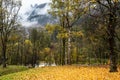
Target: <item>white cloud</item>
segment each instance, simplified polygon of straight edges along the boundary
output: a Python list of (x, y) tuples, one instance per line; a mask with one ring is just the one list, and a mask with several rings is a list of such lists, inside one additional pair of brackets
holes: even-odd
[(51, 2), (51, 0), (22, 0), (22, 6), (20, 12), (20, 14), (23, 14), (29, 10), (31, 5), (40, 4), (48, 2)]
[(38, 23), (36, 22), (27, 22), (27, 21), (21, 24), (26, 27), (30, 27), (32, 25), (36, 25)]
[[(23, 26), (30, 26), (31, 24), (35, 24), (36, 22), (31, 23), (27, 21), (27, 15), (25, 15), (25, 13), (31, 11), (31, 5), (39, 4), (51, 2), (51, 0), (22, 0), (22, 4), (19, 14), (22, 18), (21, 22)], [(43, 10), (42, 14), (46, 14), (47, 12), (48, 7), (47, 6), (45, 10)], [(40, 10), (40, 12), (41, 12), (41, 11)]]

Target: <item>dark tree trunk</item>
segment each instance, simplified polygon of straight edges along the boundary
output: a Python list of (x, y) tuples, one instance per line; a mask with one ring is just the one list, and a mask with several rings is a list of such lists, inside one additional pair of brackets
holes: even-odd
[(62, 40), (60, 40), (60, 45), (59, 43), (60, 49), (60, 57), (59, 64), (62, 65), (62, 44), (61, 46)]
[(116, 23), (116, 19), (115, 14), (111, 13), (113, 14), (110, 14), (109, 18), (109, 22), (107, 30), (108, 30), (108, 39), (110, 54), (110, 72), (117, 72), (118, 71), (117, 68), (117, 54), (115, 50), (116, 46), (115, 37), (115, 31)]
[(6, 44), (4, 43), (3, 42), (2, 49), (3, 61), (2, 60), (3, 68), (6, 68), (7, 67), (6, 62), (7, 58), (6, 60)]
[(33, 49), (32, 60), (32, 67), (35, 67), (35, 48), (34, 50), (35, 46)]
[(109, 18), (109, 20), (107, 20), (108, 25), (107, 28), (108, 39), (109, 49), (110, 53), (109, 51), (110, 57), (110, 72), (117, 72), (118, 71), (117, 68), (117, 55), (118, 55), (116, 51), (115, 50), (116, 46), (115, 37), (115, 32), (116, 34), (115, 29), (117, 25), (117, 18), (118, 16), (117, 15), (119, 3), (119, 1), (117, 2), (118, 1), (114, 2), (111, 0), (107, 0), (105, 1), (109, 4), (105, 4), (105, 2), (101, 0), (96, 0), (98, 4), (99, 4), (104, 7), (108, 10), (108, 14), (105, 16)]
[(66, 64), (65, 63), (65, 45), (66, 41), (64, 37), (63, 39), (63, 43), (62, 41), (63, 45), (63, 49), (62, 58), (62, 65)]
[(76, 64), (78, 64), (79, 60), (79, 47), (78, 38), (76, 38), (77, 42), (76, 40), (76, 53), (77, 51), (76, 56), (77, 54), (76, 60)]

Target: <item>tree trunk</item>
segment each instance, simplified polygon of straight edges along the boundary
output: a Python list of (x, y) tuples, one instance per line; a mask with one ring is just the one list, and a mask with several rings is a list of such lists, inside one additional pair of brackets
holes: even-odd
[(2, 51), (3, 59), (2, 64), (3, 62), (3, 68), (6, 68), (7, 67), (6, 62), (7, 58), (6, 60), (6, 44), (5, 41), (2, 45)]
[(115, 39), (115, 33), (116, 21), (116, 17), (114, 17), (115, 15), (116, 14), (112, 15), (114, 14), (110, 14), (109, 19), (108, 29), (107, 27), (108, 31), (108, 39), (110, 54), (110, 72), (117, 72), (118, 71), (117, 68), (117, 53), (115, 51), (116, 46)]
[(70, 66), (71, 62), (71, 43), (70, 34), (71, 32), (69, 28), (68, 30), (68, 36), (69, 34), (68, 41), (68, 54), (67, 52), (68, 58), (68, 63)]
[(60, 45), (59, 43), (60, 49), (59, 47), (60, 51), (59, 49), (60, 56), (60, 60), (59, 61), (60, 65), (62, 65), (62, 46), (61, 48), (62, 44), (61, 46), (62, 40), (60, 40)]
[(62, 64), (63, 66), (66, 62), (65, 56), (66, 52), (65, 49), (66, 51), (65, 47), (66, 39), (64, 38), (62, 42), (63, 44), (63, 49), (62, 60)]

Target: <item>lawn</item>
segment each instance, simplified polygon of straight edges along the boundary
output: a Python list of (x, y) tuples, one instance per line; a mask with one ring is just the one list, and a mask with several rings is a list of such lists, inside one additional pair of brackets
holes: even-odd
[(20, 66), (11, 65), (7, 66), (7, 68), (2, 68), (2, 66), (0, 66), (0, 76), (1, 76), (13, 73), (23, 71), (28, 70), (28, 68), (24, 66)]
[(3, 76), (0, 77), (0, 80), (120, 80), (120, 70), (119, 72), (111, 73), (107, 72), (109, 71), (109, 68), (105, 66), (93, 66), (95, 67), (89, 66), (59, 66), (55, 67), (48, 67), (38, 68), (30, 69), (26, 71), (15, 73)]

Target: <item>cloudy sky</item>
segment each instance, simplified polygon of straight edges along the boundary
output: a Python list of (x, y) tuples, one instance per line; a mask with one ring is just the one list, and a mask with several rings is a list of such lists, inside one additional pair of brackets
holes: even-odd
[(25, 12), (29, 10), (31, 5), (40, 4), (52, 1), (50, 0), (22, 0), (22, 6), (20, 12), (20, 13), (24, 14)]
[[(33, 5), (37, 4), (41, 4), (44, 3), (51, 2), (51, 0), (22, 0), (22, 6), (20, 10), (19, 14), (22, 18), (21, 22), (23, 26), (29, 26), (33, 24), (36, 24), (36, 22), (28, 22), (27, 19), (28, 15), (25, 15), (25, 13), (30, 11), (31, 9), (31, 5), (35, 6)], [(42, 14), (46, 13), (47, 11), (47, 9), (43, 10), (42, 9)]]

